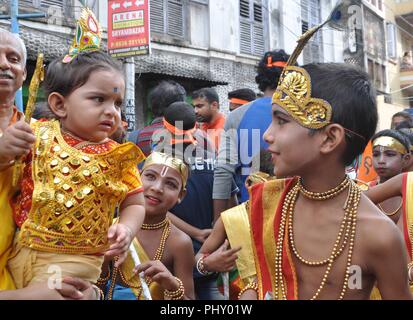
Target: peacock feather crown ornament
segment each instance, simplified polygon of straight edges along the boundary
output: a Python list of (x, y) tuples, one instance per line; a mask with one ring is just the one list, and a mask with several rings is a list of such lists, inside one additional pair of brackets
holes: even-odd
[(79, 53), (87, 51), (96, 51), (100, 49), (101, 39), (101, 27), (93, 12), (88, 8), (83, 8), (79, 20), (77, 21), (76, 34), (74, 38), (68, 54), (64, 58), (62, 62), (65, 63), (70, 63)]
[(320, 129), (331, 123), (332, 113), (332, 106), (326, 101), (322, 99), (316, 99), (311, 96), (311, 80), (310, 76), (306, 70), (302, 68), (294, 66), (303, 49), (316, 32), (328, 23), (333, 27), (337, 28), (341, 26), (340, 21), (343, 20), (343, 13), (347, 11), (348, 7), (353, 4), (353, 0), (343, 0), (337, 4), (327, 20), (321, 24), (310, 29), (306, 32), (298, 39), (298, 43), (286, 64), (280, 77), (278, 85), (271, 102), (280, 106), (302, 126), (311, 129)]

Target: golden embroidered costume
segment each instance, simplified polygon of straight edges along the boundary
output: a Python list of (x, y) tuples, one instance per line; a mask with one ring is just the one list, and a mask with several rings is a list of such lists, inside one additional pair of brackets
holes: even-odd
[[(108, 246), (107, 233), (112, 221), (115, 209), (125, 199), (126, 195), (142, 191), (141, 181), (136, 166), (143, 158), (141, 151), (131, 143), (119, 145), (113, 142), (105, 145), (110, 150), (99, 153), (100, 145), (84, 146), (95, 149), (96, 153), (86, 153), (70, 146), (61, 135), (59, 120), (33, 123), (36, 141), (32, 151), (32, 163), (26, 163), (26, 174), (21, 185), (29, 185), (32, 178), (33, 188), (30, 210), (26, 212), (19, 205), (16, 213), (17, 221), (22, 224), (16, 240), (16, 246), (9, 264), (17, 287), (24, 287), (33, 280), (38, 281), (44, 279), (45, 266), (36, 268), (31, 260), (35, 255), (39, 261), (45, 252), (50, 253), (49, 264), (60, 263), (63, 253), (65, 261), (71, 256), (72, 261), (86, 260), (95, 260), (97, 264), (87, 261), (86, 265), (94, 264), (93, 275), (87, 276), (87, 272), (79, 272), (86, 279), (96, 281), (99, 275), (102, 258), (96, 255), (105, 251)], [(24, 199), (30, 198), (27, 194), (23, 194)], [(31, 168), (31, 177), (26, 176)], [(33, 275), (26, 277), (28, 271)], [(63, 273), (67, 269), (63, 266)]]

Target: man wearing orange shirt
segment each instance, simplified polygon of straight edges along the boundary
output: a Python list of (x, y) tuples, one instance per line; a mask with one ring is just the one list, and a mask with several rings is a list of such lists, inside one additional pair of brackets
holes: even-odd
[(225, 116), (219, 112), (219, 98), (217, 92), (212, 88), (202, 88), (192, 93), (192, 98), (198, 123), (200, 123), (200, 129), (206, 132), (209, 138), (214, 144), (216, 152), (218, 152), (220, 137), (221, 133), (223, 130), (225, 122)]

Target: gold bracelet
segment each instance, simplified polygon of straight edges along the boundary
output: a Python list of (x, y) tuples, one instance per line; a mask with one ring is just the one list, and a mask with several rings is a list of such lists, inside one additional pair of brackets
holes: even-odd
[(166, 289), (164, 291), (164, 296), (165, 298), (169, 298), (171, 300), (182, 300), (184, 296), (185, 293), (183, 284), (181, 280), (179, 278), (175, 277), (174, 277), (179, 284), (179, 285), (178, 289), (174, 291), (170, 291)]
[(241, 297), (244, 292), (251, 289), (255, 291), (258, 295), (259, 289), (258, 284), (255, 282), (251, 282), (242, 289), (241, 290), (238, 295), (238, 299), (239, 301)]

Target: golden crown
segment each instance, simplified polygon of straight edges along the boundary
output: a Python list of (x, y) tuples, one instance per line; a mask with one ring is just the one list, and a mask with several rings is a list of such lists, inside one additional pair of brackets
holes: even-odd
[(272, 103), (280, 106), (302, 126), (311, 129), (319, 129), (324, 127), (331, 123), (332, 113), (332, 107), (326, 100), (311, 98), (311, 77), (305, 69), (299, 67), (295, 67), (297, 60), (305, 46), (315, 33), (325, 25), (329, 23), (337, 24), (339, 19), (348, 6), (353, 2), (349, 0), (345, 0), (338, 3), (331, 13), (328, 19), (321, 24), (310, 29), (306, 32), (298, 39), (298, 43), (295, 49), (291, 55), (284, 68), (279, 80), (278, 86), (272, 98)]
[(332, 107), (326, 100), (311, 98), (311, 78), (305, 69), (297, 67), (289, 66), (284, 69), (284, 70), (280, 78), (280, 81), (272, 99), (272, 102), (282, 107), (299, 123), (303, 126), (310, 129), (319, 129), (330, 123), (332, 115)]
[(76, 34), (68, 53), (63, 59), (63, 63), (69, 63), (80, 53), (86, 51), (96, 51), (100, 49), (101, 37), (101, 27), (93, 12), (88, 8), (83, 8), (79, 19), (77, 22)]

